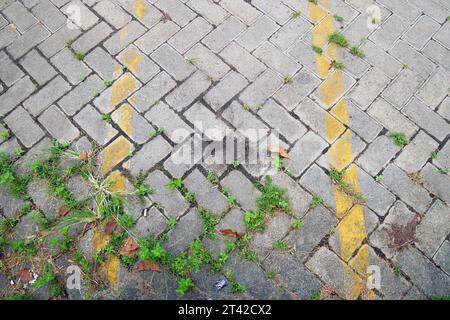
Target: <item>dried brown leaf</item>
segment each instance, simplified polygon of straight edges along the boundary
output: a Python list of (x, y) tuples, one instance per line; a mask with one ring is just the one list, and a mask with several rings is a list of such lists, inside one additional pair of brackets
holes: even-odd
[(281, 157), (289, 159), (291, 159), (291, 158), (286, 150), (282, 148), (273, 146), (269, 146), (268, 149), (270, 152), (274, 153), (278, 153)]
[(218, 232), (222, 235), (229, 237), (235, 238), (239, 238), (242, 236), (239, 233), (234, 231), (230, 229), (223, 229)]
[(151, 260), (147, 260), (142, 262), (142, 261), (137, 264), (137, 268), (136, 270), (140, 272), (141, 271), (153, 271), (160, 272), (161, 270), (159, 266)]
[(23, 283), (28, 283), (32, 281), (33, 279), (33, 274), (31, 270), (26, 268), (21, 270), (17, 273), (17, 279)]
[(134, 255), (139, 248), (139, 246), (136, 241), (132, 238), (126, 238), (123, 247), (119, 250), (119, 254), (121, 255), (130, 257)]

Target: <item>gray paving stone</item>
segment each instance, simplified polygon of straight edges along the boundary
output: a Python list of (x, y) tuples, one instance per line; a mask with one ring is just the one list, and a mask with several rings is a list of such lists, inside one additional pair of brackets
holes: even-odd
[(217, 81), (221, 79), (231, 68), (226, 64), (215, 54), (200, 43), (198, 43), (190, 49), (185, 55), (187, 60), (193, 61), (194, 65), (208, 75), (213, 81)]
[(448, 205), (439, 200), (437, 200), (425, 215), (417, 227), (416, 232), (417, 239), (416, 246), (426, 255), (431, 259), (435, 254), (450, 232), (450, 209)]
[(69, 143), (76, 139), (79, 135), (79, 131), (62, 112), (57, 107), (53, 105), (44, 111), (38, 119), (39, 121), (47, 130), (54, 138), (63, 143)]
[(147, 211), (147, 215), (140, 217), (132, 231), (136, 236), (141, 237), (147, 237), (151, 236), (155, 237), (161, 234), (166, 228), (167, 224), (167, 220), (162, 214), (159, 210), (154, 207)]
[(98, 143), (101, 145), (105, 145), (117, 134), (117, 130), (115, 129), (109, 124), (101, 119), (101, 114), (94, 108), (90, 105), (86, 105), (78, 114), (74, 116), (74, 119), (85, 132)]
[(68, 80), (72, 84), (77, 84), (82, 81), (82, 79), (88, 75), (91, 71), (83, 62), (78, 60), (74, 58), (73, 53), (67, 48), (65, 48), (53, 57), (52, 57), (50, 61)]
[[(62, 12), (67, 15), (74, 25), (79, 27), (84, 30), (88, 30), (98, 22), (98, 18), (88, 7), (84, 5), (82, 1), (78, 0), (72, 0), (67, 4), (63, 7), (61, 9)], [(74, 14), (74, 9), (79, 14), (77, 15), (78, 19), (72, 18)]]
[(358, 183), (359, 189), (365, 200), (367, 206), (380, 216), (385, 216), (385, 215), (395, 200), (395, 196), (391, 193), (384, 187), (380, 184), (376, 182), (373, 178), (364, 171), (358, 167), (353, 165), (347, 170), (352, 170), (356, 168), (358, 179)]
[(275, 22), (269, 18), (267, 16), (263, 15), (242, 34), (237, 40), (238, 43), (249, 51), (253, 51), (256, 48), (263, 42), (270, 37), (273, 33), (279, 29), (279, 28)]
[(236, 170), (232, 170), (221, 182), (222, 186), (226, 187), (232, 195), (236, 197), (237, 202), (242, 205), (245, 210), (256, 210), (256, 198), (260, 196), (261, 192), (257, 190), (249, 180), (240, 172)]
[(362, 279), (358, 276), (331, 251), (325, 247), (321, 247), (306, 264), (306, 267), (316, 274), (327, 284), (332, 285), (335, 289), (338, 295), (345, 299), (356, 299), (360, 293), (359, 290), (353, 290), (352, 287), (356, 283), (358, 287), (362, 284)]
[(42, 138), (44, 134), (43, 130), (35, 123), (34, 119), (30, 116), (26, 110), (19, 106), (5, 118), (5, 122), (11, 130), (26, 147), (29, 148)]
[(272, 280), (267, 280), (262, 269), (253, 261), (245, 260), (234, 255), (230, 259), (225, 265), (225, 270), (231, 270), (236, 280), (245, 287), (245, 297), (248, 299), (260, 299), (264, 297), (271, 299), (276, 299), (278, 292), (276, 285)]
[(256, 9), (244, 0), (223, 0), (220, 4), (226, 9), (241, 20), (248, 25), (252, 24), (256, 19), (262, 15), (262, 13)]
[(429, 136), (424, 132), (420, 131), (414, 138), (402, 151), (395, 161), (395, 164), (401, 168), (406, 172), (411, 173), (419, 171), (425, 164), (430, 157), (431, 153), (438, 148), (438, 143)]
[(92, 51), (85, 57), (84, 62), (92, 69), (102, 78), (106, 80), (114, 80), (118, 78), (122, 73), (122, 71), (117, 62), (105, 50), (100, 47), (97, 47)]
[(181, 28), (171, 21), (167, 21), (166, 23), (161, 22), (151, 29), (141, 37), (135, 41), (136, 46), (140, 48), (145, 54), (150, 54), (157, 48), (174, 35)]
[(101, 93), (105, 88), (103, 83), (101, 79), (95, 74), (90, 76), (84, 81), (79, 84), (74, 88), (66, 95), (61, 99), (59, 100), (58, 104), (63, 110), (67, 114), (72, 116), (82, 108), (86, 104), (93, 99), (93, 93), (96, 92)]
[(172, 218), (177, 218), (183, 214), (187, 210), (189, 206), (187, 202), (183, 198), (181, 194), (178, 190), (168, 190), (167, 185), (170, 181), (170, 179), (160, 171), (156, 170), (149, 174), (146, 181), (149, 185), (154, 191), (154, 192), (150, 197), (155, 203), (159, 203), (161, 205), (162, 209), (161, 209), (165, 216)]
[[(67, 43), (78, 37), (82, 32), (78, 29), (70, 29), (66, 26), (63, 26), (56, 32), (50, 36), (38, 46), (39, 49), (44, 56), (48, 58), (52, 56), (65, 47), (66, 47)], [(81, 51), (85, 52), (87, 51), (84, 47)], [(104, 26), (108, 26), (105, 23)]]
[(444, 273), (436, 267), (415, 248), (410, 248), (401, 252), (395, 257), (395, 261), (399, 264), (402, 270), (411, 280), (418, 287), (427, 295), (430, 297), (435, 296), (444, 296), (448, 293), (448, 289), (450, 286), (450, 278)]
[(448, 188), (450, 182), (450, 178), (447, 174), (442, 174), (438, 169), (431, 164), (427, 163), (420, 173), (423, 185), (434, 194), (447, 203), (450, 204), (450, 188)]
[(266, 269), (274, 272), (279, 275), (281, 281), (287, 285), (288, 289), (297, 295), (301, 299), (308, 299), (314, 293), (320, 291), (321, 284), (317, 278), (301, 264), (300, 264), (288, 253), (273, 252), (264, 262)]
[(14, 108), (29, 96), (35, 89), (35, 87), (29, 77), (24, 77), (16, 83), (9, 89), (0, 96), (0, 115), (3, 116)]
[(135, 21), (131, 21), (131, 22), (127, 24), (124, 28), (117, 32), (106, 41), (105, 40), (104, 46), (110, 54), (114, 55), (118, 53), (145, 33), (145, 29), (142, 25)]
[(141, 171), (145, 173), (147, 171), (164, 158), (169, 154), (172, 148), (160, 135), (145, 144), (142, 149), (141, 149), (131, 158), (130, 163), (130, 170), (131, 174), (136, 175), (140, 173)]
[(450, 121), (450, 97), (447, 97), (442, 103), (439, 108), (438, 111), (439, 114), (444, 118), (449, 121)]
[(8, 46), (7, 50), (13, 59), (18, 59), (26, 53), (32, 48), (37, 45), (44, 40), (50, 35), (49, 31), (39, 24), (36, 25), (27, 30), (25, 33), (15, 40), (12, 44)]
[(283, 76), (292, 77), (302, 66), (286, 55), (279, 49), (268, 41), (266, 41), (259, 46), (252, 54), (266, 64), (271, 68), (276, 71)]
[(210, 90), (208, 92), (205, 96), (205, 101), (215, 110), (217, 110), (224, 106), (228, 102), (248, 85), (248, 81), (239, 74), (231, 70), (226, 76), (224, 76), (220, 82)]
[(154, 52), (151, 56), (152, 59), (157, 62), (160, 66), (177, 80), (181, 81), (185, 79), (195, 71), (195, 67), (188, 63), (183, 57), (167, 44), (164, 44)]
[(6, 47), (13, 42), (16, 38), (20, 36), (20, 33), (15, 29), (13, 25), (9, 25), (4, 28), (0, 30), (0, 48), (2, 48)]
[(169, 240), (163, 244), (170, 253), (178, 255), (188, 249), (189, 243), (199, 237), (202, 231), (202, 223), (198, 213), (197, 209), (193, 208), (184, 216), (180, 219), (174, 229), (169, 232), (168, 235)]
[(393, 57), (387, 53), (382, 49), (370, 41), (366, 41), (360, 48), (362, 52), (363, 51), (365, 55), (367, 60), (373, 65), (384, 72), (389, 78), (393, 78), (400, 72), (402, 68), (402, 64)]
[(315, 87), (317, 87), (319, 83), (319, 79), (309, 72), (304, 69), (302, 69), (292, 78), (290, 82), (286, 83), (282, 88), (275, 93), (274, 98), (282, 104), (288, 111), (292, 111), (307, 95), (311, 93)]
[(425, 78), (429, 77), (435, 68), (435, 64), (433, 63), (427, 58), (419, 53), (409, 45), (403, 41), (399, 41), (390, 51), (390, 55), (391, 54), (396, 57), (402, 62), (407, 65), (415, 71)]
[(22, 70), (16, 66), (12, 60), (8, 57), (6, 53), (2, 52), (0, 54), (0, 78), (7, 86), (11, 86), (12, 85), (21, 78), (22, 78), (24, 74)]
[[(264, 232), (256, 233), (253, 237), (252, 245), (254, 246), (255, 250), (259, 257), (264, 258), (274, 249), (274, 244), (275, 242), (283, 239), (289, 231), (291, 227), (291, 218), (287, 214), (283, 213), (279, 213), (269, 219), (267, 223)], [(291, 243), (287, 242), (288, 246), (291, 247)]]
[(9, 218), (15, 218), (19, 213), (21, 208), (26, 204), (23, 200), (13, 196), (10, 191), (8, 187), (5, 185), (0, 185), (0, 197), (1, 203), (0, 208), (1, 206), (4, 217)]
[(55, 69), (44, 59), (38, 51), (32, 50), (25, 56), (20, 60), (20, 63), (27, 73), (33, 77), (39, 85), (42, 85), (54, 77), (57, 73)]
[(42, 23), (53, 33), (57, 31), (60, 27), (66, 24), (67, 18), (48, 0), (41, 0), (43, 1), (38, 1), (37, 5), (32, 8), (32, 12), (39, 20)]
[(447, 239), (442, 245), (436, 254), (434, 258), (434, 260), (438, 266), (439, 265), (447, 274), (450, 274), (450, 243)]
[(147, 110), (154, 104), (159, 101), (162, 97), (170, 91), (176, 86), (176, 82), (165, 72), (163, 71), (156, 76), (129, 99), (133, 106), (140, 111), (143, 112)]
[(391, 105), (382, 98), (378, 98), (371, 106), (368, 110), (369, 115), (370, 115), (380, 122), (383, 126), (391, 132), (397, 132), (404, 133), (408, 137), (412, 137), (417, 130), (417, 126), (408, 119)]
[(164, 167), (170, 174), (176, 178), (180, 178), (196, 164), (201, 161), (203, 156), (202, 152), (198, 152), (198, 150), (202, 150), (202, 140), (197, 134), (188, 138), (183, 142), (179, 143), (173, 150), (170, 156), (164, 163)]
[(274, 101), (275, 100), (269, 99), (258, 112), (257, 114), (265, 121), (275, 130), (281, 133), (289, 142), (293, 143), (304, 135), (307, 131), (303, 124), (290, 115), (289, 113)]
[(242, 102), (248, 106), (253, 109), (262, 106), (265, 101), (279, 88), (280, 88), (283, 82), (282, 78), (269, 68), (262, 74), (250, 85), (241, 93), (239, 98)]
[[(149, 135), (154, 129), (141, 115), (134, 110), (135, 109), (126, 103), (119, 108), (110, 115), (112, 119), (122, 130), (130, 139), (139, 144), (145, 143), (150, 137)], [(129, 122), (124, 123), (126, 118)]]
[(350, 261), (349, 265), (357, 270), (362, 277), (367, 277), (367, 270), (363, 269), (368, 265), (377, 265), (380, 269), (380, 286), (379, 290), (383, 295), (384, 298), (390, 300), (400, 300), (403, 295), (411, 288), (411, 284), (401, 276), (395, 275), (392, 269), (386, 261), (377, 255), (373, 249), (366, 244), (364, 244), (361, 248), (356, 256)]
[(392, 14), (389, 18), (385, 20), (381, 26), (372, 33), (368, 38), (381, 47), (385, 50), (391, 49), (396, 41), (409, 27), (408, 23), (396, 14)]
[(301, 219), (307, 212), (310, 206), (312, 196), (305, 191), (297, 182), (284, 173), (278, 173), (271, 178), (274, 184), (282, 188), (287, 189), (287, 196), (289, 200), (292, 209), (292, 213), (294, 217)]
[(413, 301), (420, 300), (426, 300), (427, 298), (424, 294), (417, 289), (417, 287), (413, 286), (412, 287), (403, 298), (402, 300), (409, 300)]
[(302, 17), (297, 18), (293, 19), (287, 23), (274, 34), (270, 37), (270, 41), (276, 45), (283, 50), (287, 49), (298, 39), (299, 35), (302, 35), (306, 33), (311, 29), (312, 29), (312, 25), (309, 21)]
[(33, 237), (34, 235), (40, 231), (39, 226), (38, 226), (33, 218), (34, 215), (40, 213), (37, 211), (32, 211), (27, 214), (21, 218), (20, 222), (15, 226), (12, 232), (12, 237), (13, 235), (14, 240), (24, 241), (29, 239)]
[(103, 1), (99, 1), (93, 8), (103, 19), (117, 29), (121, 29), (123, 27), (131, 20), (131, 16), (126, 13), (121, 7), (110, 1), (105, 0)]
[(199, 206), (206, 209), (210, 211), (215, 215), (219, 216), (223, 213), (228, 209), (228, 205), (226, 200), (224, 196), (219, 192), (217, 186), (215, 186), (205, 178), (201, 172), (197, 169), (193, 170), (184, 180), (185, 185), (189, 192), (193, 192), (195, 194), (195, 198)]
[(212, 32), (203, 39), (202, 42), (204, 44), (214, 52), (217, 53), (221, 51), (224, 48), (242, 32), (245, 30), (245, 25), (233, 16), (230, 17), (214, 29), (214, 31)]
[(423, 100), (430, 108), (435, 109), (448, 94), (449, 89), (447, 84), (450, 82), (450, 72), (446, 71), (442, 68), (438, 68), (435, 74), (431, 76), (425, 84), (419, 91), (416, 95)]
[(37, 208), (44, 213), (44, 214), (50, 221), (54, 221), (58, 216), (58, 210), (65, 205), (63, 200), (55, 197), (51, 194), (50, 188), (48, 184), (45, 180), (37, 179), (39, 180), (32, 180), (28, 185), (28, 193), (33, 200)]
[(435, 112), (417, 99), (413, 98), (408, 105), (404, 108), (403, 112), (411, 119), (417, 124), (436, 138), (440, 141), (444, 140), (450, 132), (450, 125)]
[[(434, 37), (437, 40), (445, 46), (445, 47), (449, 48), (450, 46), (450, 38), (448, 35), (449, 31), (450, 31), (448, 23), (447, 23), (443, 25), (443, 26), (439, 31)], [(436, 29), (433, 30), (437, 30), (438, 25), (437, 27), (436, 25)]]
[(259, 136), (258, 137), (258, 133), (263, 132), (267, 134), (269, 129), (263, 122), (249, 111), (245, 110), (241, 104), (234, 100), (224, 111), (221, 116), (228, 121), (237, 129), (239, 133), (247, 137), (252, 141), (257, 141)]
[(183, 54), (210, 32), (214, 28), (205, 19), (201, 17), (197, 17), (176, 34), (167, 42), (179, 52)]
[(220, 54), (220, 55), (227, 63), (235, 68), (240, 73), (244, 76), (251, 81), (255, 80), (266, 68), (266, 66), (247, 51), (235, 42), (231, 42)]
[(30, 13), (27, 10), (20, 2), (14, 2), (6, 8), (2, 12), (9, 21), (14, 24), (21, 33), (23, 33), (27, 30), (32, 26), (37, 23), (38, 20)]
[(229, 127), (220, 119), (213, 113), (208, 109), (201, 103), (196, 103), (186, 111), (184, 114), (188, 121), (189, 121), (193, 124), (195, 128), (207, 136), (210, 140), (222, 140), (226, 132)]
[(439, 152), (438, 158), (434, 160), (433, 161), (434, 164), (441, 168), (446, 168), (444, 167), (450, 168), (450, 144), (447, 140), (447, 143), (443, 146)]
[(163, 102), (159, 102), (154, 106), (145, 114), (145, 118), (149, 120), (153, 124), (159, 128), (163, 128), (166, 135), (175, 143), (180, 143), (185, 140), (186, 137), (194, 131), (181, 119), (179, 115), (174, 112), (168, 105)]
[(291, 18), (292, 10), (280, 1), (273, 1), (269, 2), (261, 0), (255, 0), (252, 4), (259, 9), (264, 12), (271, 17), (277, 22), (282, 25), (284, 24)]
[(23, 106), (34, 116), (36, 116), (56, 101), (68, 91), (71, 89), (70, 85), (59, 75), (48, 83), (36, 93), (25, 101), (24, 100)]
[(389, 78), (383, 74), (381, 70), (375, 67), (365, 74), (358, 82), (354, 88), (350, 91), (349, 96), (355, 102), (365, 111), (369, 106), (377, 97), (389, 83)]
[(424, 213), (430, 204), (432, 200), (427, 192), (420, 186), (414, 184), (405, 172), (404, 172), (396, 166), (391, 164), (383, 171), (383, 184), (385, 185), (395, 194), (401, 199), (414, 208), (420, 213)]
[(227, 11), (222, 8), (222, 7), (211, 0), (191, 0), (187, 3), (191, 8), (202, 16), (211, 23), (215, 25), (218, 25), (229, 15)]
[(193, 102), (204, 92), (211, 86), (211, 81), (202, 71), (198, 71), (193, 74), (167, 96), (165, 100), (172, 107), (177, 111), (180, 111), (189, 106)]
[(301, 186), (307, 189), (314, 195), (316, 195), (322, 198), (325, 205), (335, 210), (335, 201), (333, 193), (333, 186), (331, 180), (325, 173), (322, 169), (315, 164), (313, 164), (306, 172), (301, 178), (299, 182)]
[(395, 13), (399, 15), (410, 23), (411, 23), (416, 20), (417, 17), (421, 14), (421, 10), (420, 10), (414, 6), (413, 6), (405, 1), (393, 2), (385, 0), (382, 0), (378, 2), (384, 5)]
[(411, 44), (418, 50), (422, 49), (426, 43), (430, 40), (432, 35), (440, 28), (440, 25), (431, 18), (425, 15), (424, 15), (419, 18), (414, 26), (408, 30), (408, 32), (402, 38), (406, 40)]
[(348, 123), (349, 127), (356, 133), (366, 141), (371, 142), (376, 138), (382, 129), (382, 126), (380, 125), (374, 120), (353, 103), (353, 101), (347, 101), (344, 107), (340, 104), (336, 105), (331, 111), (334, 116), (343, 123)]
[(82, 52), (87, 52), (96, 46), (101, 42), (107, 38), (114, 30), (108, 26), (105, 22), (101, 22), (78, 38), (71, 46), (75, 50)]
[(407, 68), (402, 70), (397, 78), (389, 84), (382, 94), (382, 97), (394, 105), (397, 109), (401, 109), (404, 105), (411, 97), (417, 90), (420, 85), (424, 82), (424, 79), (414, 71)]
[[(308, 98), (306, 98), (300, 104), (293, 112), (300, 118), (300, 120), (304, 123), (310, 127), (323, 138), (330, 143), (334, 142), (339, 135), (345, 130), (344, 126), (340, 124), (338, 120), (329, 114), (318, 105), (314, 102)], [(328, 125), (332, 126), (336, 128), (336, 135), (329, 135), (327, 128)]]
[(400, 149), (400, 148), (393, 143), (391, 138), (384, 135), (381, 135), (375, 139), (357, 160), (358, 164), (373, 176), (375, 176), (379, 173), (381, 169), (385, 167)]
[(160, 1), (155, 4), (157, 8), (169, 14), (172, 20), (176, 23), (181, 27), (183, 27), (196, 17), (196, 14), (179, 0), (169, 0), (165, 1)]
[(446, 21), (447, 17), (447, 14), (445, 8), (435, 2), (429, 3), (425, 3), (421, 1), (414, 0), (410, 0), (411, 4), (412, 5), (418, 8), (423, 11), (426, 15), (429, 15), (441, 24)]

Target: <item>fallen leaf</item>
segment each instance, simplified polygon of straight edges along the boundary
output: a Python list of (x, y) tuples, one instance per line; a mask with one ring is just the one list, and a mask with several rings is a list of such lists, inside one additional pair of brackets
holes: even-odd
[(132, 238), (126, 238), (123, 247), (119, 250), (119, 254), (121, 255), (130, 257), (134, 255), (139, 248), (139, 247), (136, 241)]
[(79, 160), (84, 162), (88, 162), (89, 158), (89, 156), (87, 152), (86, 151), (82, 151), (84, 152), (81, 152), (79, 156)]
[(269, 146), (268, 150), (271, 152), (276, 153), (278, 153), (281, 157), (289, 159), (291, 159), (291, 158), (288, 153), (285, 149), (279, 147)]
[(70, 209), (66, 207), (63, 207), (58, 210), (58, 214), (60, 217), (64, 217), (65, 216), (70, 212)]
[(230, 229), (222, 229), (224, 230), (219, 230), (219, 233), (222, 235), (234, 238), (239, 238), (242, 236), (239, 233), (234, 231)]
[(396, 223), (392, 224), (388, 224), (389, 229), (386, 230), (392, 244), (389, 246), (395, 250), (399, 250), (410, 245), (417, 240), (415, 235), (416, 229), (419, 219), (415, 218), (410, 221), (404, 225), (398, 224)]
[(151, 260), (147, 260), (143, 262), (142, 261), (138, 263), (137, 267), (137, 271), (153, 271), (160, 272), (161, 270), (159, 266)]
[(166, 23), (168, 21), (172, 21), (172, 20), (171, 16), (167, 13), (168, 12), (162, 11), (162, 16), (160, 20), (161, 21), (164, 23)]
[(33, 279), (33, 275), (30, 269), (23, 269), (19, 271), (17, 275), (17, 279), (23, 283), (28, 283), (32, 281)]
[(105, 234), (110, 235), (115, 231), (117, 226), (116, 223), (115, 219), (111, 218), (108, 222), (106, 226), (105, 227)]

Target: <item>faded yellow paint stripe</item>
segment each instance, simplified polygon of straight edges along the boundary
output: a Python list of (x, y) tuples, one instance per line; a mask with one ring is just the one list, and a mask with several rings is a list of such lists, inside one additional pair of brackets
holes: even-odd
[[(364, 209), (361, 205), (355, 205), (352, 199), (335, 186), (334, 195), (337, 217), (341, 220), (338, 226), (338, 230), (341, 257), (347, 262), (361, 244), (366, 235)], [(345, 92), (344, 73), (339, 70), (331, 70), (329, 60), (320, 55), (316, 54), (316, 62), (318, 75), (325, 80), (320, 87), (321, 100), (327, 109), (331, 108)], [(328, 153), (329, 166), (337, 170), (342, 170), (352, 163), (354, 159), (352, 144), (352, 134), (350, 130), (346, 130), (332, 146)], [(323, 10), (313, 3), (309, 1), (309, 18), (313, 21), (321, 21), (312, 31), (312, 45), (324, 48), (328, 43), (328, 38), (335, 30), (332, 15), (323, 16)], [(358, 297), (362, 290), (362, 283), (357, 274), (348, 268), (343, 268), (345, 279), (350, 282), (347, 297)], [(344, 176), (344, 180), (354, 186), (354, 191), (359, 192), (358, 180), (356, 168), (352, 167)], [(327, 118), (327, 140), (331, 140), (340, 134), (338, 131), (341, 127)], [(348, 113), (346, 100), (342, 99), (338, 104), (339, 118), (348, 126)], [(338, 60), (338, 48), (333, 45), (329, 45), (325, 52), (327, 56), (333, 60)], [(330, 5), (328, 0), (322, 0), (320, 4), (329, 11)], [(369, 260), (359, 262), (367, 268)]]
[(143, 19), (144, 19), (147, 14), (148, 10), (148, 5), (146, 1), (144, 0), (135, 0), (132, 6), (135, 13), (138, 18), (142, 20)]

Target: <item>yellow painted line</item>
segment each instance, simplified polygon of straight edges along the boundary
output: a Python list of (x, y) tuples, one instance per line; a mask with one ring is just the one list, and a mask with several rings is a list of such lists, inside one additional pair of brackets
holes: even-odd
[[(337, 217), (341, 220), (337, 230), (340, 242), (340, 252), (343, 260), (348, 261), (361, 244), (366, 235), (364, 209), (361, 205), (354, 205), (354, 201), (349, 196), (342, 192), (335, 185), (334, 190), (334, 197)], [(327, 109), (331, 108), (345, 92), (344, 75), (342, 71), (330, 69), (330, 62), (323, 56), (316, 54), (317, 71), (320, 77), (325, 79), (319, 89), (321, 100)], [(332, 14), (324, 15), (324, 10), (309, 1), (309, 18), (314, 22), (320, 21), (312, 32), (312, 44), (322, 48), (327, 46), (329, 37), (335, 30)], [(352, 144), (352, 132), (347, 129), (332, 146), (328, 153), (329, 166), (337, 170), (342, 170), (352, 163), (354, 159)], [(347, 298), (357, 298), (362, 291), (362, 282), (359, 276), (348, 268), (343, 268), (345, 279), (349, 281)], [(358, 180), (356, 167), (352, 166), (345, 172), (344, 179), (347, 183), (351, 183), (355, 191), (359, 192)], [(342, 98), (335, 108), (344, 124), (348, 126), (349, 122), (346, 99)], [(341, 126), (326, 118), (327, 138), (332, 141), (334, 137), (340, 135)], [(339, 61), (338, 48), (332, 43), (325, 51), (326, 56), (334, 60)], [(360, 266), (366, 270), (370, 262), (361, 255)], [(322, 0), (320, 4), (329, 11), (330, 5), (328, 0)]]
[(124, 52), (124, 53), (123, 57), (125, 66), (132, 72), (135, 73), (139, 70), (139, 67), (142, 59), (140, 53), (135, 49), (131, 48)]
[[(122, 136), (121, 135), (103, 150), (103, 154), (101, 168), (101, 173), (106, 176), (115, 166), (126, 158), (134, 148), (132, 144)], [(113, 83), (110, 101), (110, 113), (122, 101), (128, 97), (136, 88), (137, 84), (135, 79), (128, 73), (127, 73)], [(120, 261), (118, 257), (110, 255), (106, 260), (99, 270), (101, 275), (107, 280), (113, 290), (118, 290)], [(131, 138), (133, 131), (133, 113), (130, 105), (124, 104), (120, 110), (119, 127)], [(126, 188), (126, 178), (118, 171), (114, 171), (107, 178), (111, 183), (111, 192), (124, 193)], [(94, 231), (93, 240), (93, 248), (96, 253), (106, 246), (109, 241), (110, 237), (104, 233), (102, 228), (98, 228)], [(135, 73), (139, 70), (139, 66), (141, 61), (141, 56), (135, 52), (125, 56), (125, 64), (129, 70)], [(144, 19), (147, 14), (148, 6), (145, 0), (137, 0), (132, 4), (136, 14), (140, 19)], [(127, 35), (126, 31), (122, 30), (118, 33), (121, 42)], [(115, 65), (115, 75), (120, 74), (120, 65)], [(123, 165), (128, 168), (128, 163)]]
[(148, 10), (148, 6), (146, 1), (144, 0), (135, 0), (132, 5), (133, 9), (134, 10), (136, 15), (139, 19), (143, 20), (147, 14)]

